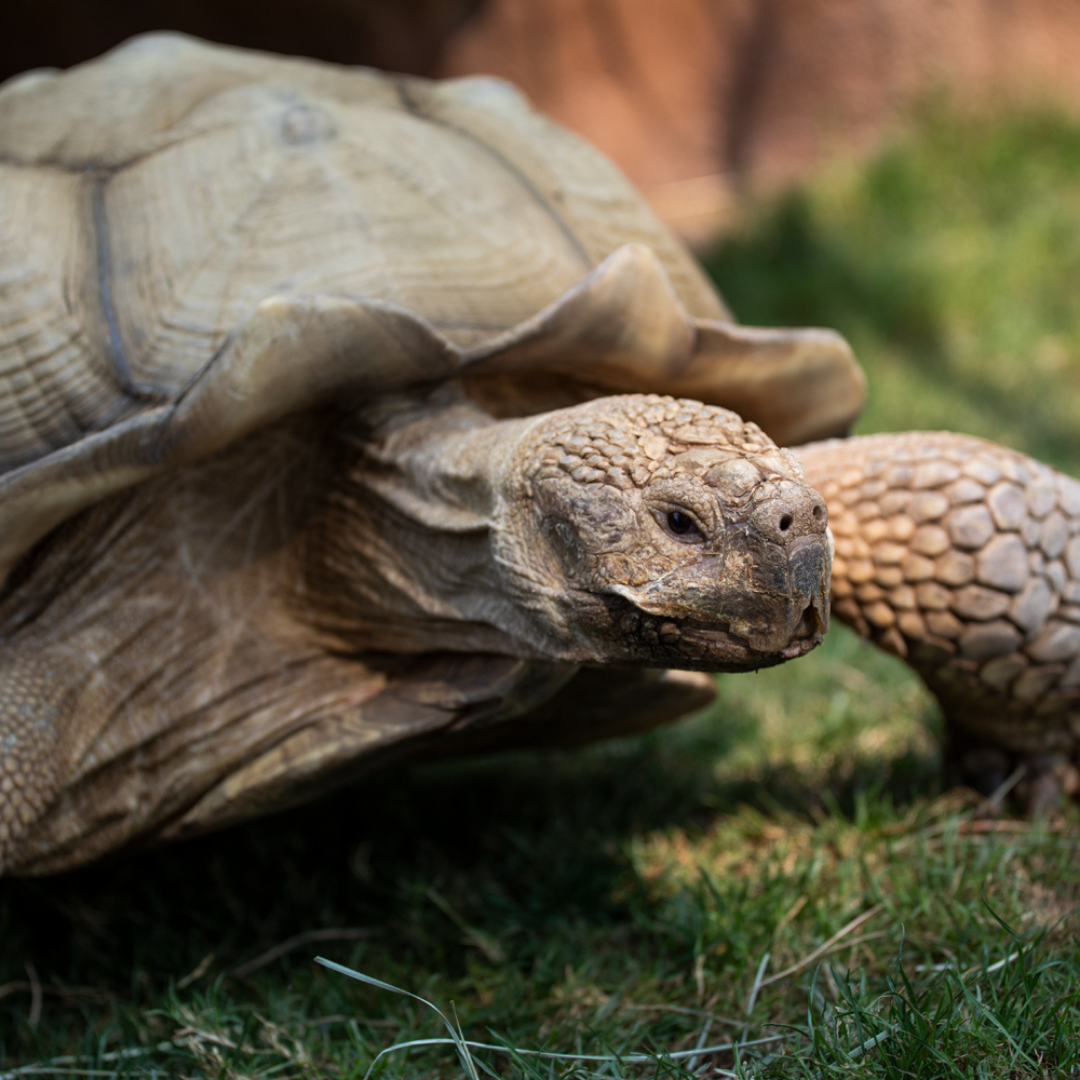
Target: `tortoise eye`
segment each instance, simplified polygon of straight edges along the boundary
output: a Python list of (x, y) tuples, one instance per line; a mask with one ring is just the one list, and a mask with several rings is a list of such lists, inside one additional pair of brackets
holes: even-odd
[(689, 515), (677, 510), (668, 511), (666, 520), (668, 529), (675, 535), (689, 539), (703, 538), (700, 529)]

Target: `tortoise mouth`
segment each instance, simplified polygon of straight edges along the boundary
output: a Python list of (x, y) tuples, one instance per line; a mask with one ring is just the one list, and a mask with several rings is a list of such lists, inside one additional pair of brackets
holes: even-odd
[(725, 667), (716, 667), (709, 670), (728, 670), (727, 665), (741, 663), (734, 654), (741, 654), (746, 659), (737, 670), (750, 670), (773, 665), (805, 655), (820, 644), (825, 636), (816, 613), (811, 604), (802, 615), (788, 644), (779, 650), (757, 648), (749, 639), (732, 631), (729, 624), (720, 619), (717, 623), (707, 623), (686, 619), (676, 621), (688, 641), (699, 641), (718, 646), (723, 650)]
[(705, 620), (648, 613), (621, 594), (605, 594), (603, 599), (613, 623), (617, 627), (627, 659), (657, 666), (712, 672), (745, 672), (775, 665), (808, 653), (823, 640), (825, 629), (813, 602), (807, 605), (786, 644), (779, 648), (757, 648), (750, 638), (733, 630), (731, 621), (720, 618)]
[(828, 628), (823, 624), (816, 605), (811, 601), (804, 610), (794, 630), (791, 642), (782, 651), (783, 659), (793, 659), (805, 654), (821, 643)]

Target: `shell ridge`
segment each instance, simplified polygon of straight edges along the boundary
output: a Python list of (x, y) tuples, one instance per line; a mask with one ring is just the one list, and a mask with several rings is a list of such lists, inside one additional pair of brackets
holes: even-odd
[(631, 242), (620, 247), (544, 309), (514, 327), (467, 351), (464, 358), (471, 374), (534, 368), (568, 369), (579, 372), (587, 358), (589, 378), (604, 381), (604, 371), (616, 384), (640, 389), (642, 376), (646, 383), (661, 378), (687, 359), (693, 341), (691, 322), (672, 287), (663, 265), (649, 246)]
[(671, 393), (726, 407), (759, 424), (779, 445), (791, 445), (846, 433), (863, 408), (866, 390), (866, 379), (846, 340), (833, 330), (813, 328), (750, 328), (733, 322), (694, 318), (694, 345), (687, 360), (672, 385)]
[(171, 406), (161, 406), (132, 417), (104, 431), (93, 433), (38, 460), (21, 465), (0, 477), (0, 588), (10, 571), (26, 551), (65, 519), (94, 502), (152, 476), (161, 466), (154, 452), (155, 436), (164, 426), (171, 411)]

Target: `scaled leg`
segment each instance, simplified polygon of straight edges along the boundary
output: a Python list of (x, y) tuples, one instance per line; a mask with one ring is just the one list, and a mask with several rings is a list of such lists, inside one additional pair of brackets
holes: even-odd
[(1080, 748), (1080, 482), (1019, 453), (972, 437), (948, 433), (904, 433), (814, 444), (800, 449), (809, 483), (825, 495), (836, 545), (832, 590), (832, 613), (881, 646), (910, 662), (940, 700), (949, 728), (949, 754), (965, 771), (982, 775), (984, 788), (1000, 777), (1001, 757), (994, 766), (993, 752), (1027, 760), (1038, 777), (1060, 774), (1070, 784), (1063, 762), (1076, 759)]

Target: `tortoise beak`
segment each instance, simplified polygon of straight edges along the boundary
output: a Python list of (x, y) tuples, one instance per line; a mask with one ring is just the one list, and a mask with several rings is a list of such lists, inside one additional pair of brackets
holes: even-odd
[(758, 654), (757, 664), (800, 656), (820, 643), (829, 625), (829, 587), (831, 560), (827, 539), (823, 534), (802, 536), (786, 547), (768, 541), (752, 527), (738, 527), (722, 552), (707, 554), (695, 563), (683, 565), (641, 587), (615, 586), (610, 589), (650, 615), (683, 621), (704, 632), (710, 625), (745, 643), (749, 655)]
[(829, 547), (817, 537), (802, 537), (794, 543), (790, 556), (791, 578), (795, 611), (801, 607), (801, 615), (795, 625), (787, 646), (781, 650), (785, 658), (793, 658), (803, 654), (821, 642), (829, 627), (829, 592), (831, 560)]

